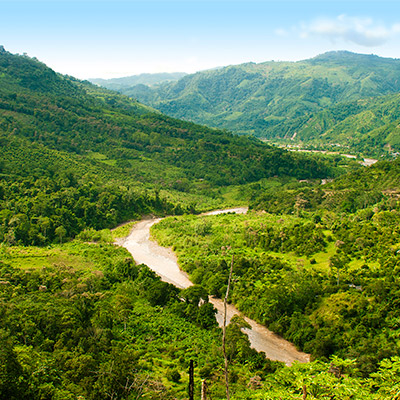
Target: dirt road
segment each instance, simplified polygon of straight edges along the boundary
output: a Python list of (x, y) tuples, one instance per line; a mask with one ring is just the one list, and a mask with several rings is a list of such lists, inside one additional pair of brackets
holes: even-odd
[[(154, 271), (165, 281), (171, 283), (180, 288), (186, 288), (192, 285), (186, 273), (180, 270), (177, 261), (175, 254), (169, 249), (160, 246), (155, 242), (150, 240), (150, 229), (152, 225), (160, 221), (162, 219), (146, 219), (136, 224), (128, 237), (122, 240), (118, 243), (126, 248), (132, 255), (136, 262), (145, 264)], [(309, 362), (309, 355), (298, 351), (295, 346), (273, 333), (263, 326), (248, 318), (244, 317), (252, 328), (243, 330), (249, 337), (252, 347), (259, 351), (265, 352), (267, 358), (284, 362), (290, 366), (294, 361)], [(221, 327), (223, 318), (223, 301), (219, 299), (211, 298), (210, 301), (218, 311), (216, 318)], [(219, 210), (207, 213), (204, 215), (215, 215), (220, 213), (229, 212), (243, 213), (247, 212), (247, 208), (235, 208), (237, 209)], [(234, 306), (228, 305), (227, 322), (235, 314), (241, 314)]]

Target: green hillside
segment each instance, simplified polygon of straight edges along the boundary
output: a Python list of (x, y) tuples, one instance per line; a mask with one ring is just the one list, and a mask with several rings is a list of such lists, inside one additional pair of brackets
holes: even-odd
[[(240, 329), (247, 324), (240, 318), (233, 318), (226, 331), (231, 399), (297, 399), (312, 398), (386, 400), (398, 398), (400, 361), (398, 330), (399, 210), (399, 161), (379, 163), (372, 168), (356, 170), (322, 186), (322, 179), (343, 174), (343, 160), (291, 153), (250, 138), (168, 117), (124, 96), (54, 72), (35, 59), (9, 54), (0, 45), (0, 399), (98, 400), (103, 399), (187, 399), (189, 361), (194, 360), (195, 398), (200, 398), (201, 381), (207, 381), (207, 398), (226, 399), (221, 337), (207, 293), (222, 296), (226, 290), (227, 266), (234, 254), (234, 277), (229, 301), (308, 351), (316, 358), (312, 362), (287, 368), (250, 348), (249, 339)], [(152, 230), (162, 243), (174, 247), (182, 264), (198, 285), (182, 291), (163, 281), (144, 265), (137, 265), (125, 249), (114, 245), (115, 238), (126, 235), (133, 223), (110, 231), (123, 221), (140, 219), (143, 214), (173, 215)], [(254, 211), (248, 215), (193, 216), (199, 211), (248, 201)]]
[(61, 76), (34, 59), (1, 51), (0, 56), (0, 188), (0, 240), (10, 243), (41, 244), (72, 237), (88, 226), (98, 229), (112, 226), (146, 213), (172, 213), (195, 212), (197, 208), (219, 207), (224, 201), (220, 194), (220, 188), (254, 181), (271, 176), (294, 176), (298, 178), (325, 177), (335, 174), (332, 161), (294, 155), (250, 139), (167, 117), (126, 97), (67, 76)]
[(375, 97), (348, 103), (344, 102), (326, 109), (313, 115), (298, 129), (296, 138), (306, 143), (321, 147), (325, 144), (332, 144), (339, 143), (344, 147), (360, 153), (378, 156), (382, 154), (400, 152), (400, 134), (399, 130), (400, 118), (400, 95), (394, 94), (381, 97)]
[[(201, 72), (186, 76), (178, 81), (162, 84), (151, 88), (143, 85), (121, 88), (120, 91), (169, 115), (220, 128), (228, 129), (239, 134), (250, 134), (273, 141), (284, 140), (294, 143), (333, 144), (337, 143), (355, 150), (361, 149), (367, 154), (383, 153), (384, 146), (390, 144), (393, 150), (399, 150), (398, 133), (388, 125), (383, 133), (375, 130), (387, 124), (396, 124), (398, 117), (394, 111), (383, 120), (366, 116), (361, 114), (369, 111), (372, 97), (381, 96), (400, 92), (400, 61), (396, 59), (386, 59), (371, 55), (364, 55), (345, 52), (330, 52), (311, 59), (297, 62), (282, 62), (250, 63)], [(344, 133), (338, 123), (356, 112), (358, 119), (364, 122), (362, 127), (355, 121), (349, 123)], [(367, 146), (358, 145), (367, 136)], [(352, 131), (357, 131), (357, 137), (353, 142)], [(378, 106), (383, 100), (378, 100), (374, 108)], [(365, 98), (366, 103), (357, 101)], [(368, 139), (369, 134), (374, 140)]]
[(25, 57), (2, 53), (0, 57), (1, 78), (0, 89), (1, 130), (4, 135), (13, 135), (50, 148), (105, 160), (110, 164), (134, 170), (138, 176), (145, 175), (148, 168), (145, 162), (155, 162), (160, 172), (154, 171), (151, 178), (144, 176), (143, 180), (157, 181), (155, 175), (164, 173), (171, 167), (178, 168), (181, 178), (186, 177), (202, 179), (217, 185), (237, 184), (275, 175), (290, 175), (300, 177), (316, 174), (326, 175), (328, 171), (314, 161), (293, 155), (253, 140), (237, 137), (227, 132), (215, 130), (166, 117), (124, 97), (72, 78), (58, 75), (39, 62)]

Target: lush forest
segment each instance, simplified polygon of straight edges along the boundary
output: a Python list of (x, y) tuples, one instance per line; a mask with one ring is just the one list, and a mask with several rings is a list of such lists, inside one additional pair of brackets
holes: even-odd
[[(224, 399), (225, 395), (221, 341), (221, 330), (216, 326), (213, 307), (207, 301), (207, 292), (198, 285), (181, 291), (162, 281), (144, 265), (136, 265), (127, 251), (109, 243), (116, 237), (108, 229), (100, 232), (86, 231), (73, 242), (45, 247), (1, 246), (0, 279), (0, 398), (9, 400), (34, 399), (187, 399), (189, 361), (194, 360), (195, 398), (200, 398), (200, 389), (203, 379), (207, 385), (207, 398)], [(371, 399), (393, 399), (398, 390), (399, 357), (381, 361), (376, 373), (371, 374), (368, 379), (363, 378), (355, 360), (332, 357), (329, 363), (314, 361), (308, 364), (296, 364), (289, 368), (278, 362), (272, 362), (250, 348), (248, 338), (240, 331), (243, 321), (234, 318), (227, 328), (230, 391), (232, 399), (302, 399), (306, 390), (310, 398)]]
[[(342, 150), (377, 156), (400, 151), (398, 99), (396, 95), (400, 90), (398, 78), (400, 64), (399, 60), (344, 52), (330, 52), (311, 59), (297, 62), (283, 62), (249, 63), (201, 72), (186, 76), (177, 81), (150, 87), (143, 85), (119, 87), (119, 91), (172, 116), (220, 128), (224, 128), (240, 134), (250, 134), (273, 141), (323, 148), (337, 148), (339, 144)], [(105, 83), (105, 87), (114, 88)]]
[[(220, 333), (216, 328), (213, 307), (207, 303), (201, 304), (194, 289), (180, 292), (173, 286), (163, 282), (144, 265), (136, 266), (129, 253), (103, 241), (112, 235), (102, 233), (101, 242), (89, 244), (79, 240), (66, 244), (44, 248), (24, 247), (1, 248), (0, 281), (1, 328), (0, 333), (0, 399), (92, 399), (149, 398), (154, 399), (185, 398), (188, 378), (187, 369), (190, 359), (196, 362), (196, 380), (214, 375), (218, 394), (221, 368)], [(270, 370), (274, 367), (250, 348), (243, 337), (245, 350), (254, 364), (253, 369)], [(243, 360), (238, 363), (244, 379), (250, 372), (243, 369)], [(232, 350), (231, 358), (238, 358), (236, 352)]]
[(234, 255), (234, 282), (230, 299), (240, 310), (291, 341), (317, 359), (326, 360), (333, 355), (348, 359), (353, 359), (360, 375), (366, 377), (375, 372), (383, 359), (399, 356), (397, 323), (399, 316), (398, 306), (399, 290), (398, 270), (400, 265), (400, 201), (400, 162), (384, 162), (323, 185), (318, 182), (295, 182), (265, 183), (264, 187), (253, 187), (252, 211), (247, 215), (223, 215), (204, 217), (185, 216), (168, 218), (153, 227), (153, 234), (162, 245), (172, 246), (178, 255), (180, 264), (195, 283), (204, 286), (212, 295), (223, 297), (229, 272), (230, 258)]
[[(96, 87), (87, 82), (81, 82), (67, 76), (60, 76), (36, 60), (3, 52), (0, 56), (0, 129), (2, 136), (24, 138), (33, 143), (41, 144), (45, 147), (103, 161), (127, 172), (138, 181), (142, 181), (170, 185), (181, 179), (200, 180), (215, 186), (246, 183), (270, 176), (287, 175), (299, 178), (322, 177), (332, 175), (331, 165), (322, 161), (291, 154), (249, 138), (238, 137), (228, 132), (216, 130), (163, 116), (123, 96)], [(149, 177), (148, 168), (152, 171)]]
[[(286, 367), (251, 349), (247, 336), (241, 330), (246, 321), (234, 317), (227, 329), (227, 351), (231, 399), (302, 399), (306, 398), (375, 399), (394, 399), (400, 391), (398, 339), (399, 195), (400, 162), (381, 162), (367, 169), (341, 158), (290, 153), (249, 138), (168, 117), (127, 97), (52, 71), (36, 59), (10, 54), (0, 47), (0, 399), (187, 399), (188, 363), (195, 361), (195, 396), (199, 399), (201, 380), (206, 380), (208, 399), (225, 399), (221, 329), (217, 327), (209, 295), (222, 297), (226, 290), (229, 261), (234, 254), (234, 277), (229, 300), (250, 316), (262, 322), (312, 355), (313, 362)], [(191, 275), (195, 285), (182, 291), (162, 281), (144, 265), (137, 265), (129, 253), (114, 244), (116, 237), (128, 235), (130, 225), (110, 230), (125, 221), (137, 220), (146, 215), (172, 215), (154, 227), (153, 234), (163, 244), (174, 247), (183, 268)], [(197, 216), (203, 210), (241, 204), (249, 202), (252, 211), (247, 215)]]
[(0, 184), (0, 241), (10, 245), (20, 244), (31, 245), (45, 245), (55, 242), (62, 242), (75, 236), (86, 228), (102, 229), (114, 227), (119, 223), (151, 213), (166, 214), (179, 214), (186, 212), (195, 211), (189, 202), (184, 204), (172, 198), (168, 199), (156, 190), (148, 190), (138, 185), (130, 178), (124, 179), (124, 175), (111, 167), (100, 168), (95, 164), (49, 149), (15, 138), (2, 137), (0, 153), (7, 162), (3, 163)]
[(87, 227), (96, 229), (107, 228), (144, 214), (180, 214), (218, 206), (225, 202), (221, 188), (259, 180), (271, 176), (294, 176), (298, 178), (310, 178), (335, 176), (339, 170), (334, 160), (292, 154), (247, 138), (166, 117), (125, 97), (72, 78), (55, 73), (37, 60), (3, 51), (0, 56), (0, 240), (10, 244), (42, 245), (71, 238)]

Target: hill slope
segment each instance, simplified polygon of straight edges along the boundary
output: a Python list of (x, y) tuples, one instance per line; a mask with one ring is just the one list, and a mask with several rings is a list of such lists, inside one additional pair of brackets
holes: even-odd
[[(337, 105), (343, 104), (342, 108), (346, 108), (347, 103), (378, 96), (400, 92), (400, 60), (383, 58), (346, 52), (330, 52), (305, 61), (295, 62), (282, 62), (250, 63), (201, 72), (186, 76), (178, 81), (163, 84), (150, 88), (143, 85), (121, 89), (120, 91), (169, 115), (220, 128), (228, 129), (240, 134), (251, 134), (272, 140), (281, 139), (300, 141), (310, 141), (310, 135), (306, 128), (307, 122), (322, 111), (327, 109), (334, 113)], [(365, 124), (364, 133), (374, 130), (377, 126)], [(347, 144), (343, 138), (334, 135), (333, 140), (343, 144)], [(334, 125), (336, 118), (330, 117), (328, 129)], [(380, 149), (389, 142), (381, 138)], [(330, 143), (330, 139), (321, 137), (322, 143)], [(391, 141), (391, 145), (398, 148), (397, 139)], [(323, 125), (315, 134), (325, 133)], [(359, 104), (359, 110), (363, 111), (363, 106)]]
[[(147, 174), (148, 162), (156, 161), (159, 169), (174, 167), (179, 169), (181, 177), (192, 177), (209, 181), (214, 184), (224, 185), (256, 180), (266, 176), (286, 174), (307, 177), (319, 169), (312, 160), (308, 167), (306, 160), (247, 138), (239, 138), (234, 135), (166, 117), (124, 97), (98, 88), (88, 83), (58, 75), (37, 61), (24, 57), (3, 53), (0, 57), (0, 90), (1, 130), (3, 134), (26, 138), (32, 142), (40, 143), (49, 148), (89, 156), (95, 152), (108, 159), (110, 164), (119, 165), (128, 170), (133, 169), (138, 176)], [(155, 178), (147, 178), (154, 183)], [(326, 174), (327, 170), (319, 172)]]
[(360, 153), (378, 156), (387, 153), (400, 152), (400, 133), (399, 129), (400, 119), (400, 94), (373, 97), (352, 102), (343, 102), (314, 114), (298, 128), (296, 138), (301, 141), (319, 146), (323, 146), (329, 143), (334, 144), (338, 143)]
[[(72, 237), (87, 227), (102, 228), (111, 226), (144, 213), (180, 213), (194, 210), (194, 202), (201, 196), (217, 197), (218, 187), (255, 181), (269, 176), (286, 175), (300, 178), (325, 177), (332, 173), (331, 165), (320, 160), (292, 154), (263, 144), (257, 141), (166, 117), (128, 98), (67, 76), (61, 76), (36, 60), (2, 51), (0, 55), (0, 184), (0, 239), (10, 243), (41, 244), (54, 240), (62, 241), (63, 237)], [(160, 190), (170, 199), (160, 198)]]

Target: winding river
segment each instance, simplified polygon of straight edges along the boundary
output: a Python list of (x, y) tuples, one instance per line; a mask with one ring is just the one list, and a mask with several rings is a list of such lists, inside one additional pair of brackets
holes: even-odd
[[(117, 242), (130, 252), (136, 262), (145, 264), (159, 275), (162, 280), (171, 283), (180, 288), (186, 288), (192, 285), (188, 275), (179, 268), (176, 256), (170, 249), (159, 246), (156, 242), (150, 240), (150, 229), (152, 225), (157, 223), (162, 219), (145, 219), (135, 224), (129, 236)], [(227, 322), (233, 315), (238, 314), (242, 315), (252, 328), (243, 330), (248, 336), (252, 347), (258, 351), (263, 351), (269, 359), (283, 362), (287, 365), (291, 365), (294, 361), (307, 362), (310, 360), (309, 355), (298, 351), (294, 345), (273, 333), (263, 326), (241, 314), (234, 306), (228, 304), (227, 315)], [(220, 326), (222, 326), (224, 309), (222, 299), (210, 298), (210, 301), (218, 311), (216, 318)], [(213, 211), (202, 215), (213, 215), (230, 212), (241, 213), (246, 213), (248, 208), (235, 208), (233, 209)]]

